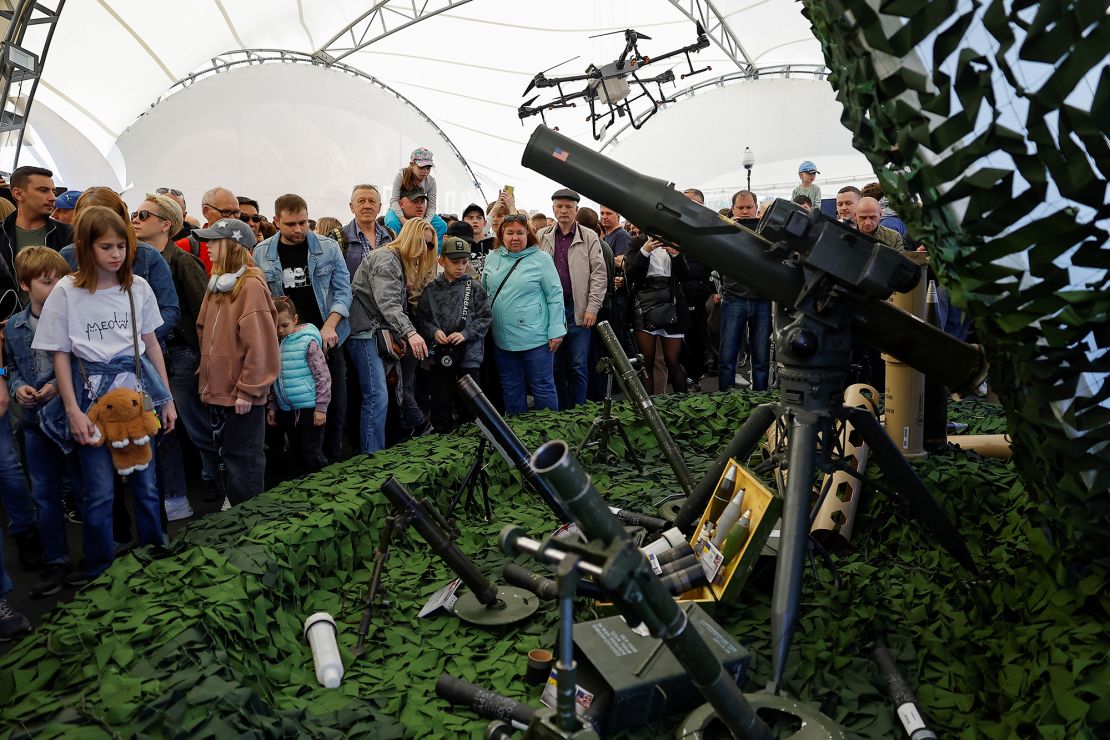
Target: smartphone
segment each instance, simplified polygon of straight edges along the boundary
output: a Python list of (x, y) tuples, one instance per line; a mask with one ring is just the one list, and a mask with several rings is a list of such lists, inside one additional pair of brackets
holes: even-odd
[(504, 187), (504, 191), (507, 195), (512, 196), (513, 196), (514, 192), (514, 186), (510, 185), (505, 185)]

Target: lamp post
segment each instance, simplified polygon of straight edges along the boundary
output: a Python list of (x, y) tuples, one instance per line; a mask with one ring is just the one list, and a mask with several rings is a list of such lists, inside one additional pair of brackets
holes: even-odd
[(742, 157), (742, 164), (747, 173), (747, 189), (750, 193), (751, 187), (751, 175), (752, 169), (755, 163), (755, 157), (749, 147), (745, 147)]

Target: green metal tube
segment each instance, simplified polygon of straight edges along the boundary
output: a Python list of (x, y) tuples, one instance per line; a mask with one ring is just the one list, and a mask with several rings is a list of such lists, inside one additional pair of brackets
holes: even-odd
[(616, 378), (622, 389), (641, 417), (651, 430), (659, 443), (664, 456), (672, 468), (684, 493), (688, 496), (694, 491), (695, 483), (682, 455), (641, 382), (637, 372), (633, 369), (610, 324), (605, 320), (596, 325), (597, 333), (613, 362)]

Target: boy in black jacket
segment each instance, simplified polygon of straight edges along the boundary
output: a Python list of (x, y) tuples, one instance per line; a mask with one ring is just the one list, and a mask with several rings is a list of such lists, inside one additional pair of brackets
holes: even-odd
[(462, 421), (473, 417), (456, 392), (456, 380), (466, 373), (477, 380), (477, 371), (483, 359), (484, 340), (490, 326), (492, 315), (487, 295), (479, 282), (466, 274), (472, 250), (471, 244), (461, 237), (446, 236), (439, 261), (443, 271), (423, 291), (414, 316), (416, 327), (430, 348), (431, 374), (431, 422), (436, 433), (450, 433), (456, 426), (455, 412)]

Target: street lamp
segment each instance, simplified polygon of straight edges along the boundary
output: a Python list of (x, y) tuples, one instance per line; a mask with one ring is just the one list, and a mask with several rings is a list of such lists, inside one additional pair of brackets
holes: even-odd
[(747, 189), (750, 193), (751, 187), (751, 172), (755, 162), (755, 157), (749, 147), (745, 147), (742, 157), (742, 164), (747, 172)]

